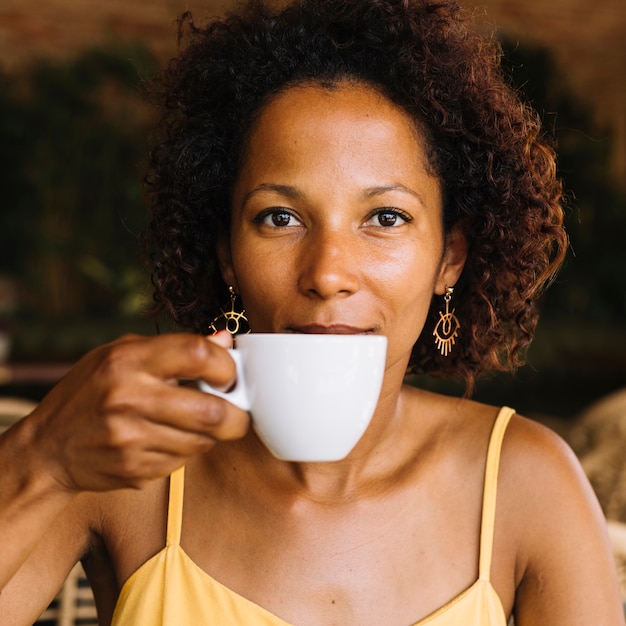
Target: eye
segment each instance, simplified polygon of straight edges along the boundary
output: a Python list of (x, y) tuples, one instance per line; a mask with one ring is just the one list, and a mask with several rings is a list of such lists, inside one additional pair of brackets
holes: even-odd
[(386, 207), (384, 208), (378, 209), (372, 213), (367, 222), (370, 225), (386, 228), (391, 228), (401, 226), (412, 221), (412, 218), (404, 212), (398, 209)]
[(295, 226), (299, 226), (301, 223), (290, 211), (280, 208), (273, 208), (264, 211), (254, 218), (254, 222), (259, 225), (277, 228), (282, 228)]

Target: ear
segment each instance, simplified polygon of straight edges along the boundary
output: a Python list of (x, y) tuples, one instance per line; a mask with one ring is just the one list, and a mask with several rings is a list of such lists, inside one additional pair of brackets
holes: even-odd
[(227, 285), (232, 285), (237, 292), (237, 283), (232, 262), (230, 239), (228, 231), (222, 229), (218, 235), (216, 248), (220, 271), (223, 279)]
[(457, 223), (452, 228), (446, 237), (445, 248), (439, 274), (435, 286), (435, 293), (438, 295), (443, 295), (447, 287), (451, 287), (455, 285), (460, 276), (467, 258), (468, 252), (468, 241), (461, 224)]

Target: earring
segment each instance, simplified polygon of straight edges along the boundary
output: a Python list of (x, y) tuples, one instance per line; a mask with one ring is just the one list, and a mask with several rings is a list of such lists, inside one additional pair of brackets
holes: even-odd
[(455, 315), (455, 308), (450, 311), (449, 306), (454, 289), (451, 287), (446, 287), (446, 291), (444, 295), (445, 307), (445, 313), (439, 312), (440, 319), (438, 321), (433, 333), (436, 345), (442, 355), (447, 357), (456, 341), (460, 327), (460, 323), (458, 319)]
[(245, 313), (245, 309), (240, 312), (235, 310), (236, 293), (233, 287), (229, 285), (228, 289), (230, 297), (230, 311), (221, 310), (221, 314), (214, 318), (209, 327), (215, 335), (219, 330), (227, 330), (232, 336), (240, 333), (245, 334), (250, 332), (249, 328), (244, 332), (241, 331), (241, 325), (249, 323)]

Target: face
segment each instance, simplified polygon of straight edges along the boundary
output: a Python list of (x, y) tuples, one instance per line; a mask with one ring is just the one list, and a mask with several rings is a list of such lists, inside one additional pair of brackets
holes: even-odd
[(453, 232), (446, 240), (442, 225), (442, 201), (440, 181), (428, 172), (424, 141), (405, 112), (370, 87), (344, 84), (331, 90), (316, 86), (295, 87), (276, 97), (265, 107), (252, 130), (240, 176), (234, 188), (230, 240), (222, 241), (218, 250), (225, 283), (233, 285), (241, 295), (253, 332), (356, 333), (382, 334), (388, 336), (388, 361), (406, 367), (410, 352), (423, 327), (433, 294), (441, 294), (456, 282), (465, 258), (465, 240)]

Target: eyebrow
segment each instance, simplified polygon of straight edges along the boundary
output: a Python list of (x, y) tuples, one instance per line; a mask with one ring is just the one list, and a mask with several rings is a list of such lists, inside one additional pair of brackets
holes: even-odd
[(382, 195), (388, 192), (392, 192), (397, 191), (408, 194), (414, 197), (423, 205), (425, 204), (423, 197), (420, 193), (399, 183), (394, 183), (392, 184), (384, 185), (367, 188), (364, 192), (364, 196), (367, 198), (373, 198), (377, 196)]
[(302, 199), (305, 195), (295, 187), (290, 185), (267, 183), (263, 183), (258, 186), (247, 193), (243, 199), (242, 206), (246, 205), (249, 199), (257, 193), (267, 191), (276, 193), (290, 199), (295, 200)]
[[(304, 198), (304, 194), (294, 186), (281, 184), (269, 183), (262, 183), (247, 193), (242, 202), (243, 207), (251, 197), (260, 192), (273, 192), (293, 200), (299, 200)], [(362, 194), (367, 199), (374, 198), (389, 192), (400, 192), (408, 194), (414, 197), (423, 205), (425, 204), (422, 195), (418, 192), (407, 187), (399, 183), (390, 183), (392, 184), (374, 186), (365, 189)]]

